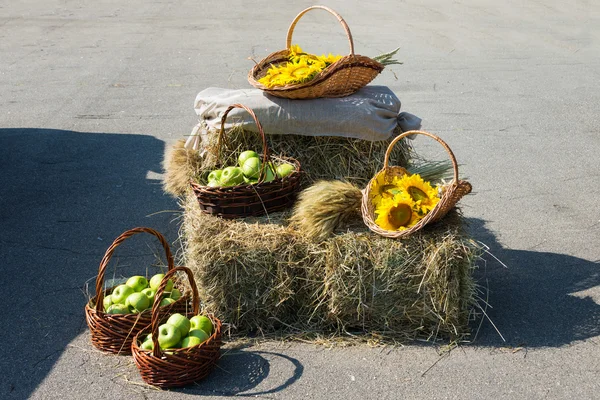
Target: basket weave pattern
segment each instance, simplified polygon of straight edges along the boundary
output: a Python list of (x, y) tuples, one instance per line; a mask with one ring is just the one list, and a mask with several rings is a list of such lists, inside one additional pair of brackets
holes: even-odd
[[(248, 80), (251, 85), (273, 96), (291, 99), (307, 99), (327, 97), (331, 98), (348, 96), (369, 83), (384, 69), (384, 65), (368, 57), (355, 54), (352, 35), (348, 26), (343, 18), (336, 11), (324, 6), (312, 6), (299, 13), (293, 21), (288, 30), (286, 42), (286, 49), (275, 52), (267, 56), (252, 68), (248, 75)], [(334, 15), (345, 30), (350, 46), (350, 54), (332, 64), (318, 74), (310, 82), (268, 88), (257, 81), (265, 76), (269, 68), (273, 65), (288, 62), (289, 50), (292, 45), (292, 37), (295, 26), (303, 15), (312, 9), (323, 9)]]
[[(212, 315), (208, 315), (213, 323), (213, 333), (205, 342), (192, 347), (180, 349), (169, 349), (167, 354), (161, 350), (158, 341), (158, 331), (161, 321), (168, 317), (164, 310), (155, 304), (152, 309), (152, 321), (150, 325), (136, 335), (131, 347), (133, 357), (142, 378), (148, 384), (163, 388), (178, 387), (185, 386), (203, 379), (211, 372), (220, 356), (221, 338), (221, 332), (222, 326), (221, 321)], [(176, 267), (167, 273), (157, 291), (156, 295), (159, 299), (166, 287), (169, 278), (179, 271), (184, 272), (188, 277), (192, 292), (192, 313), (183, 314), (189, 318), (199, 313), (199, 299), (198, 290), (194, 280), (193, 273), (187, 267)], [(152, 333), (153, 345), (153, 350), (143, 350), (138, 345), (143, 337), (149, 333)]]
[(284, 178), (277, 178), (270, 182), (264, 182), (265, 174), (265, 165), (272, 160), (264, 131), (254, 112), (246, 106), (239, 104), (232, 104), (225, 112), (222, 117), (218, 143), (219, 153), (222, 153), (222, 148), (226, 141), (224, 125), (228, 114), (233, 108), (244, 108), (253, 118), (257, 126), (262, 139), (263, 146), (262, 165), (258, 184), (244, 184), (231, 187), (212, 187), (202, 185), (192, 180), (190, 184), (198, 200), (200, 208), (203, 212), (229, 219), (261, 215), (282, 210), (291, 206), (295, 199), (300, 186), (301, 171), (300, 163), (295, 159), (288, 157), (279, 157), (283, 160), (295, 166), (295, 170)]
[[(371, 180), (363, 191), (363, 197), (361, 206), (361, 210), (364, 222), (370, 230), (382, 236), (392, 238), (400, 238), (405, 237), (419, 230), (429, 223), (437, 221), (447, 214), (456, 204), (462, 197), (471, 192), (472, 188), (471, 184), (466, 181), (458, 179), (458, 164), (452, 151), (449, 147), (441, 138), (428, 132), (422, 131), (407, 131), (395, 138), (390, 144), (386, 152), (383, 169), (378, 172)], [(403, 231), (389, 231), (382, 228), (375, 223), (375, 207), (372, 203), (370, 193), (372, 184), (381, 173), (390, 178), (396, 176), (401, 177), (408, 174), (407, 170), (398, 166), (389, 166), (389, 157), (394, 145), (402, 139), (411, 135), (425, 135), (435, 140), (442, 145), (447, 152), (452, 162), (454, 177), (451, 182), (443, 187), (443, 193), (441, 198), (437, 205), (415, 225)]]
[[(116, 239), (107, 250), (99, 266), (99, 271), (96, 281), (96, 296), (89, 301), (85, 307), (86, 320), (91, 334), (91, 342), (98, 349), (107, 352), (125, 355), (131, 354), (131, 345), (135, 334), (151, 323), (151, 313), (149, 309), (137, 314), (109, 314), (104, 312), (103, 307), (104, 296), (111, 292), (113, 288), (103, 289), (105, 272), (108, 264), (114, 252), (119, 245), (128, 238), (136, 234), (145, 232), (154, 235), (160, 242), (164, 249), (169, 271), (174, 268), (173, 258), (167, 241), (160, 233), (150, 228), (138, 227), (125, 232)], [(188, 302), (191, 298), (181, 285), (177, 284), (182, 292), (182, 297), (175, 302), (165, 307), (166, 312), (188, 312)]]

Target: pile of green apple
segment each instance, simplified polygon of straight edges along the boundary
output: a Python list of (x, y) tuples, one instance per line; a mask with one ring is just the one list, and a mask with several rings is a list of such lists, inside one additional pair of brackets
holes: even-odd
[[(192, 347), (200, 344), (209, 339), (212, 334), (213, 328), (212, 321), (208, 317), (201, 315), (196, 315), (189, 319), (182, 314), (176, 313), (171, 315), (165, 323), (159, 326), (158, 331), (158, 341), (159, 345), (162, 350)], [(140, 347), (144, 350), (153, 350), (152, 334), (148, 334), (144, 341)]]
[[(257, 184), (260, 175), (262, 164), (258, 154), (252, 150), (246, 150), (239, 155), (238, 160), (238, 166), (230, 166), (223, 169), (212, 170), (208, 176), (208, 186), (213, 187), (226, 187), (239, 185), (243, 183), (250, 184)], [(278, 177), (284, 178), (295, 171), (295, 166), (289, 163), (283, 162), (276, 166), (272, 162), (265, 165), (265, 175), (264, 182), (270, 182)]]
[[(134, 314), (139, 313), (149, 308), (154, 304), (156, 292), (165, 274), (156, 274), (148, 281), (145, 277), (137, 275), (127, 279), (126, 283), (115, 287), (110, 295), (106, 295), (103, 300), (104, 312), (111, 314)], [(173, 281), (169, 278), (160, 306), (170, 305), (181, 297), (181, 293), (178, 289), (173, 287)]]

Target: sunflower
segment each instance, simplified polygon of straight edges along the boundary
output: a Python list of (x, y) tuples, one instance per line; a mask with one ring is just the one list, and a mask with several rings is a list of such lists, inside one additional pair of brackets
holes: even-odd
[(309, 64), (306, 58), (302, 58), (296, 62), (288, 62), (285, 70), (294, 81), (301, 83), (305, 81), (310, 77), (321, 70), (319, 69), (315, 69), (314, 65)]
[(289, 57), (291, 58), (305, 53), (303, 51), (298, 44), (295, 45), (291, 45), (290, 49), (289, 50)]
[(423, 180), (419, 174), (415, 174), (411, 175), (407, 174), (402, 177), (397, 183), (397, 185), (401, 191), (408, 194), (412, 198), (415, 203), (415, 210), (422, 214), (426, 214), (436, 206), (440, 199), (438, 196), (438, 190), (432, 187), (430, 183)]
[(377, 216), (375, 223), (382, 228), (389, 231), (403, 231), (415, 225), (421, 218), (413, 209), (414, 207), (414, 202), (411, 197), (405, 193), (401, 193), (394, 196), (390, 199), (383, 199), (375, 209)]
[(290, 84), (304, 83), (314, 79), (315, 76), (328, 66), (332, 62), (342, 57), (340, 56), (332, 56), (330, 53), (328, 57), (304, 53), (302, 49), (297, 45), (292, 45), (289, 50), (288, 62), (271, 66), (264, 77), (260, 78), (258, 82), (269, 88), (276, 86), (284, 86)]
[(277, 65), (278, 66), (273, 66), (269, 68), (266, 75), (262, 78), (257, 81), (268, 87), (275, 86), (282, 78), (286, 78), (281, 76), (284, 71), (284, 69)]
[(398, 184), (400, 179), (396, 176), (390, 176), (382, 173), (377, 175), (373, 182), (371, 184), (371, 188), (370, 193), (372, 202), (375, 206), (379, 203), (384, 199), (390, 199), (396, 194), (400, 193), (401, 190)]
[(330, 52), (326, 57), (324, 54), (318, 57), (318, 58), (328, 66), (331, 64), (332, 64), (342, 58), (342, 56), (340, 55), (332, 55)]

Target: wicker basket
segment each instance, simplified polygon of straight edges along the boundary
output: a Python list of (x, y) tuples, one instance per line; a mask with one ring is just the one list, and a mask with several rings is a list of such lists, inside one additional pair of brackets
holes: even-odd
[[(100, 350), (117, 354), (129, 355), (131, 351), (131, 344), (136, 333), (151, 323), (151, 313), (149, 309), (137, 314), (108, 314), (103, 311), (103, 299), (105, 295), (111, 292), (113, 288), (103, 289), (105, 272), (108, 264), (116, 248), (126, 239), (136, 234), (144, 232), (151, 234), (157, 237), (164, 249), (169, 271), (174, 268), (173, 258), (168, 243), (160, 233), (150, 228), (138, 227), (125, 232), (118, 237), (107, 250), (99, 266), (99, 271), (96, 281), (96, 296), (89, 301), (85, 307), (86, 320), (90, 330), (92, 344)], [(183, 285), (176, 283), (177, 287), (182, 291), (182, 297), (175, 302), (164, 307), (166, 311), (175, 312), (187, 312), (189, 308), (189, 302), (190, 298), (189, 291), (184, 289)]]
[(255, 121), (262, 139), (263, 146), (262, 165), (260, 176), (257, 184), (245, 184), (229, 187), (212, 187), (202, 185), (192, 180), (191, 186), (198, 200), (201, 210), (206, 213), (229, 219), (261, 215), (285, 209), (292, 205), (296, 198), (297, 193), (300, 187), (300, 164), (297, 160), (287, 157), (278, 157), (283, 161), (290, 163), (295, 166), (295, 170), (284, 178), (277, 178), (270, 182), (264, 182), (266, 161), (270, 162), (272, 159), (263, 129), (254, 112), (246, 106), (239, 104), (233, 104), (227, 108), (221, 119), (221, 128), (218, 141), (219, 157), (221, 159), (222, 149), (226, 141), (224, 125), (228, 114), (233, 108), (241, 108), (247, 111)]
[[(312, 6), (299, 13), (289, 27), (286, 42), (286, 49), (272, 53), (262, 60), (251, 69), (248, 75), (248, 80), (251, 85), (273, 96), (291, 99), (307, 99), (327, 97), (342, 97), (350, 95), (369, 83), (384, 69), (384, 65), (368, 57), (355, 54), (353, 40), (348, 26), (342, 17), (335, 11), (325, 6)], [(315, 9), (323, 9), (334, 15), (338, 20), (344, 29), (348, 38), (350, 46), (350, 54), (343, 57), (319, 73), (310, 82), (268, 88), (257, 81), (265, 76), (269, 68), (273, 65), (288, 62), (289, 50), (292, 45), (292, 34), (297, 23), (302, 16), (309, 11)]]
[[(364, 222), (370, 230), (382, 236), (392, 238), (400, 238), (405, 237), (419, 230), (429, 223), (437, 221), (447, 214), (449, 210), (453, 208), (462, 197), (471, 192), (472, 188), (471, 184), (466, 181), (458, 179), (458, 166), (454, 154), (446, 143), (440, 137), (424, 131), (407, 131), (395, 138), (390, 144), (386, 152), (383, 169), (378, 172), (371, 180), (363, 192), (362, 204), (361, 209)], [(411, 135), (424, 135), (434, 139), (442, 145), (447, 152), (452, 162), (453, 166), (454, 177), (452, 181), (443, 187), (443, 193), (441, 198), (437, 205), (424, 217), (416, 224), (410, 228), (402, 231), (389, 231), (382, 228), (375, 223), (376, 218), (373, 205), (370, 199), (370, 192), (372, 184), (380, 174), (384, 174), (389, 177), (396, 176), (402, 176), (408, 174), (407, 170), (401, 167), (388, 165), (390, 154), (395, 144), (400, 140)]]
[[(166, 352), (162, 351), (158, 343), (158, 330), (162, 320), (169, 315), (155, 304), (152, 309), (152, 324), (138, 333), (132, 344), (132, 352), (134, 360), (144, 381), (151, 385), (163, 388), (178, 387), (185, 386), (197, 382), (205, 377), (211, 372), (220, 356), (221, 338), (221, 321), (212, 315), (208, 315), (213, 323), (213, 331), (209, 339), (199, 345), (186, 348), (170, 349)], [(192, 291), (192, 313), (183, 314), (189, 318), (199, 313), (199, 299), (198, 290), (194, 280), (193, 273), (187, 267), (177, 267), (167, 273), (157, 291), (157, 296), (163, 293), (169, 277), (179, 271), (186, 272)], [(153, 350), (144, 350), (139, 347), (141, 338), (152, 332), (153, 344)]]

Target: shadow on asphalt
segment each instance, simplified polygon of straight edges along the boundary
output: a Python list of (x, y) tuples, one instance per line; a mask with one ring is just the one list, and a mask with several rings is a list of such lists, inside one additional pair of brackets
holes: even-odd
[(507, 269), (488, 255), (484, 257), (488, 262), (475, 273), (475, 278), (489, 297), (488, 302), (493, 308), (487, 308), (487, 314), (507, 342), (503, 341), (490, 322), (484, 319), (473, 345), (498, 346), (557, 347), (600, 335), (600, 306), (590, 297), (581, 292), (600, 285), (600, 263), (562, 254), (521, 250), (505, 249), (485, 226), (485, 221), (469, 218), (470, 231), (474, 238), (490, 247), (489, 251), (509, 267)]
[[(166, 210), (178, 209), (175, 200), (164, 195), (158, 180), (149, 179), (148, 172), (160, 173), (165, 143), (151, 136), (103, 133), (99, 134), (47, 129), (0, 129), (0, 253), (2, 257), (2, 289), (0, 293), (3, 321), (11, 321), (11, 329), (4, 329), (2, 341), (3, 355), (0, 364), (0, 398), (27, 398), (44, 379), (71, 341), (87, 328), (84, 318), (85, 297), (82, 288), (88, 279), (92, 291), (101, 258), (109, 245), (123, 231), (139, 225), (152, 227), (162, 232), (170, 243), (176, 238), (177, 228), (171, 222), (174, 213), (151, 214)], [(119, 275), (131, 275), (156, 261), (156, 255), (161, 253), (161, 247), (152, 236), (137, 235), (119, 249), (115, 262), (125, 267)]]
[[(205, 380), (197, 385), (175, 390), (183, 393), (199, 395), (249, 397), (259, 397), (279, 392), (294, 384), (303, 374), (304, 366), (296, 359), (280, 353), (261, 351), (247, 351), (242, 348), (224, 353), (219, 361), (218, 366)], [(269, 383), (272, 387), (252, 391), (268, 377)], [(271, 362), (277, 360), (279, 372), (270, 377), (271, 368)], [(282, 365), (281, 361), (285, 361)]]

